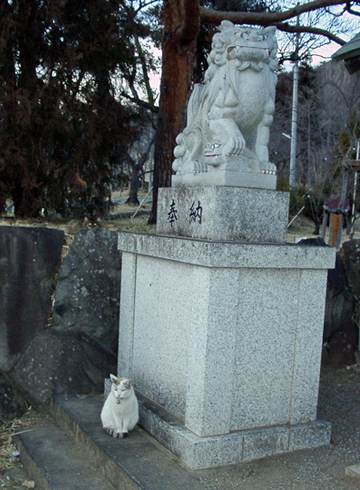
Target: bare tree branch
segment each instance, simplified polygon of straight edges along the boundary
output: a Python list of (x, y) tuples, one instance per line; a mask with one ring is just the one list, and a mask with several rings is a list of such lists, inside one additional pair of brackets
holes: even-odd
[(276, 12), (233, 12), (217, 11), (209, 9), (200, 6), (200, 14), (202, 22), (217, 24), (224, 20), (228, 20), (238, 24), (263, 25), (261, 26), (275, 25), (281, 30), (289, 32), (309, 32), (322, 35), (333, 41), (337, 42), (338, 44), (342, 45), (346, 42), (339, 38), (328, 31), (322, 29), (316, 30), (312, 27), (302, 26), (296, 29), (296, 26), (291, 26), (286, 23), (284, 27), (280, 23), (284, 22), (304, 13), (315, 11), (319, 9), (333, 6), (346, 4), (348, 12), (351, 7), (349, 3), (342, 0), (315, 0), (304, 4), (296, 6), (287, 10)]
[(150, 5), (158, 3), (158, 0), (151, 0), (148, 2), (143, 2), (145, 3), (139, 2), (139, 5), (137, 9), (134, 9), (134, 17), (143, 9), (144, 9), (150, 6)]
[(341, 45), (344, 45), (346, 41), (343, 40), (329, 31), (324, 29), (319, 28), (310, 26), (299, 26), (293, 25), (286, 23), (273, 23), (279, 30), (286, 32), (294, 33), (298, 32), (302, 33), (304, 32), (312, 34), (321, 35), (328, 38), (328, 39), (337, 43)]
[[(219, 23), (223, 20), (229, 20), (235, 23), (266, 26), (271, 25), (275, 25), (280, 30), (287, 32), (306, 32), (321, 35), (341, 45), (346, 42), (328, 30), (309, 26), (297, 26), (289, 24), (285, 22), (301, 14), (311, 12), (323, 8), (339, 5), (344, 5), (344, 10), (350, 11), (351, 9), (351, 2), (345, 2), (342, 0), (315, 0), (281, 12), (233, 12), (217, 11), (201, 7), (200, 8), (201, 21), (209, 23)], [(352, 14), (360, 15), (354, 11), (351, 11)]]
[(122, 91), (121, 96), (134, 103), (149, 110), (154, 113), (158, 113), (159, 107), (146, 101), (141, 99), (138, 97), (132, 97), (127, 93)]
[(148, 69), (144, 53), (141, 46), (138, 36), (135, 33), (134, 38), (134, 39), (136, 50), (138, 54), (142, 69), (143, 74), (143, 78), (147, 95), (148, 103), (155, 106), (155, 102), (153, 93), (151, 88), (149, 75), (148, 73)]

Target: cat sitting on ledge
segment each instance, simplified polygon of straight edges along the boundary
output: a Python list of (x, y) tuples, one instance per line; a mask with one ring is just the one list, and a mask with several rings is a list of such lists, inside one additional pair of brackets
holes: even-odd
[(117, 438), (124, 438), (128, 436), (128, 432), (134, 428), (139, 419), (138, 403), (132, 384), (132, 380), (121, 377), (117, 377), (110, 373), (111, 385), (111, 390), (105, 402), (101, 412), (101, 421), (105, 432), (111, 436)]

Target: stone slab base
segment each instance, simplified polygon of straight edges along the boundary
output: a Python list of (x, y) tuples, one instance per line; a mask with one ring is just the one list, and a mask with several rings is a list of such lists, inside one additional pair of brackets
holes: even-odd
[(263, 173), (247, 172), (232, 171), (228, 169), (213, 169), (213, 171), (195, 174), (177, 175), (172, 176), (172, 187), (181, 186), (230, 186), (248, 188), (266, 189), (275, 190), (276, 186), (277, 178), (274, 172)]
[(162, 234), (212, 240), (266, 243), (282, 243), (286, 242), (289, 202), (289, 193), (262, 189), (251, 189), (236, 187), (181, 187), (163, 188), (159, 189), (157, 220), (157, 233)]
[(303, 449), (312, 449), (330, 444), (331, 427), (330, 423), (318, 420), (302, 424), (281, 426), (265, 427), (235, 432), (226, 435), (206, 437), (199, 437), (184, 426), (181, 421), (158, 405), (137, 392), (140, 411), (140, 425), (164, 446), (180, 458), (190, 469), (201, 469), (244, 462)]
[[(137, 426), (125, 440), (111, 437), (103, 431), (99, 416), (104, 402), (98, 395), (89, 395), (85, 397), (56, 395), (51, 406), (50, 417), (57, 422), (52, 432), (46, 434), (37, 426), (35, 431), (24, 431), (15, 438), (29, 441), (37, 439), (37, 446), (29, 445), (32, 453), (39, 450), (39, 445), (44, 447), (47, 466), (39, 461), (43, 476), (42, 481), (46, 478), (51, 482), (46, 485), (38, 485), (35, 489), (58, 490), (106, 490), (155, 490), (207, 490), (196, 475), (179, 463), (179, 459), (163, 450), (155, 440)], [(69, 449), (59, 447), (59, 428), (67, 438)], [(82, 467), (74, 468), (73, 462), (76, 463), (77, 456), (83, 458)], [(93, 468), (98, 472), (98, 479), (93, 478)], [(109, 483), (99, 481), (99, 476)], [(25, 456), (21, 451), (21, 460)], [(92, 481), (88, 481), (87, 477), (92, 477)], [(64, 457), (69, 460), (64, 463)]]
[(356, 464), (356, 465), (349, 466), (345, 468), (345, 473), (346, 475), (358, 478), (360, 478), (360, 464)]

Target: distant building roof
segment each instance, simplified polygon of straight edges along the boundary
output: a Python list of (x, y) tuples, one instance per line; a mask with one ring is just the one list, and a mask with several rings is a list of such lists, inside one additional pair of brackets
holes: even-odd
[(346, 68), (351, 75), (359, 70), (360, 70), (360, 33), (348, 42), (344, 44), (341, 48), (332, 55), (332, 58), (336, 61), (344, 60)]

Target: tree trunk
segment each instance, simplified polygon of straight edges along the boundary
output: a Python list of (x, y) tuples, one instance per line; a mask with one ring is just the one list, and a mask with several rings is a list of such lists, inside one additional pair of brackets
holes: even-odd
[(320, 228), (322, 221), (321, 217), (317, 215), (314, 218), (315, 226), (314, 230), (312, 234), (315, 235), (320, 235)]
[(11, 194), (13, 201), (14, 206), (15, 218), (19, 219), (24, 218), (36, 218), (40, 216), (41, 211), (43, 202), (42, 193), (39, 188), (30, 189), (30, 187), (24, 187), (20, 182), (14, 186)]
[(157, 207), (158, 189), (162, 187), (169, 187), (171, 184), (173, 153), (176, 137), (184, 127), (186, 102), (189, 94), (191, 80), (196, 57), (196, 42), (200, 24), (198, 0), (164, 0), (163, 9), (164, 28), (162, 46), (163, 53), (162, 64), (161, 92), (155, 141), (152, 211), (149, 220), (149, 224), (155, 224), (157, 217)]
[(141, 167), (138, 167), (140, 166), (134, 164), (132, 168), (131, 178), (130, 182), (129, 195), (128, 199), (126, 200), (126, 204), (130, 205), (137, 206), (140, 204), (138, 197), (138, 193), (140, 181), (140, 175)]

